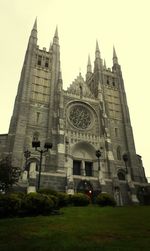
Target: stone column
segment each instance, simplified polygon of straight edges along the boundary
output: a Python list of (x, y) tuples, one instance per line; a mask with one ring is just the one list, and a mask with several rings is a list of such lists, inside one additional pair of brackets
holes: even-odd
[(104, 179), (102, 170), (100, 168), (99, 173), (99, 181), (101, 185), (105, 185), (105, 180)]
[(31, 164), (30, 162), (29, 173), (29, 184), (27, 188), (27, 193), (36, 192), (36, 162), (32, 162)]
[(73, 162), (72, 158), (68, 157), (66, 163), (65, 162), (66, 166), (66, 170), (67, 182), (66, 192), (69, 194), (74, 194), (74, 188), (73, 173)]
[(82, 160), (81, 163), (81, 174), (82, 176), (86, 176), (85, 167), (85, 161)]

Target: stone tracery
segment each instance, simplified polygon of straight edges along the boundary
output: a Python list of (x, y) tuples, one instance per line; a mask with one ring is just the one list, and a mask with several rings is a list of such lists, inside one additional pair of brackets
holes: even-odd
[(89, 111), (84, 107), (80, 105), (76, 106), (74, 106), (71, 110), (69, 116), (69, 118), (71, 122), (75, 127), (83, 129), (87, 129), (90, 126), (91, 122), (91, 115)]

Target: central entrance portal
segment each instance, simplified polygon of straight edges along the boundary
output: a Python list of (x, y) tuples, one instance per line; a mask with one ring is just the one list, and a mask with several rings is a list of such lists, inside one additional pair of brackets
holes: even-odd
[(77, 187), (77, 192), (86, 194), (87, 195), (92, 199), (93, 195), (93, 188), (90, 182), (86, 180), (81, 180), (83, 181), (80, 181)]

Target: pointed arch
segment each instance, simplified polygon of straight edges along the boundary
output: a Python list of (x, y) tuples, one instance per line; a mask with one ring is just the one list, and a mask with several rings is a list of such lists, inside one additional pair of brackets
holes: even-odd
[(125, 182), (126, 178), (126, 173), (124, 169), (123, 168), (119, 168), (117, 171), (117, 173), (118, 179), (123, 181), (124, 180)]
[(89, 143), (85, 141), (81, 141), (79, 142), (72, 146), (74, 147), (71, 148), (71, 152), (74, 157), (76, 156), (77, 157), (89, 159), (95, 159), (95, 154), (96, 148), (95, 150), (94, 146)]

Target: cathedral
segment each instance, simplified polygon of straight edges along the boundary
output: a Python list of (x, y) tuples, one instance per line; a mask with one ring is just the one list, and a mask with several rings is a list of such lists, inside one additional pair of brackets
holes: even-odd
[(25, 188), (27, 192), (35, 191), (40, 188), (48, 188), (72, 194), (76, 192), (83, 192), (93, 197), (102, 192), (106, 192), (113, 195), (118, 205), (125, 205), (131, 202), (138, 203), (138, 189), (148, 186), (142, 162), (141, 156), (136, 153), (129, 111), (127, 103), (125, 88), (120, 64), (119, 64), (115, 48), (113, 48), (113, 63), (112, 68), (107, 68), (105, 62), (101, 57), (98, 42), (96, 43), (95, 58), (93, 71), (89, 56), (87, 66), (87, 72), (85, 78), (80, 73), (68, 88), (64, 91), (60, 63), (60, 47), (57, 27), (49, 50), (39, 48), (37, 44), (37, 22), (36, 20), (30, 35), (21, 74), (8, 134), (0, 134), (0, 156), (10, 154), (12, 161), (12, 165), (21, 168), (22, 174), (19, 183)]

